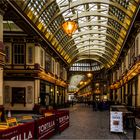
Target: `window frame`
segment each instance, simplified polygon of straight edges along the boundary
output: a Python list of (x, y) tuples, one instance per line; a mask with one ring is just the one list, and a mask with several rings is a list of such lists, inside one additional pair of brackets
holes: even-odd
[[(12, 57), (13, 58), (12, 60), (14, 65), (25, 65), (26, 64), (26, 44), (25, 43), (13, 43), (13, 45), (12, 45), (12, 54), (13, 54), (13, 57)], [(17, 52), (17, 54), (15, 54), (14, 50), (16, 46), (22, 45), (22, 47), (25, 47), (23, 48), (23, 52), (22, 53), (20, 52), (21, 54), (18, 54), (19, 52)], [(15, 55), (17, 55), (17, 60), (15, 60), (16, 58), (15, 58)], [(23, 60), (22, 60), (22, 56), (23, 56)], [(15, 61), (17, 61), (16, 63)], [(17, 50), (16, 50), (17, 51)], [(19, 50), (18, 51), (19, 51)], [(23, 62), (22, 62), (23, 61)]]

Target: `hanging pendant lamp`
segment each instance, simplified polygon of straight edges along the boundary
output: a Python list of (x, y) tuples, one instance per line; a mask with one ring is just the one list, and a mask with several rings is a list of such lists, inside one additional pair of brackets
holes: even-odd
[[(76, 21), (72, 20), (70, 18), (62, 24), (62, 28), (66, 34), (69, 34), (67, 35), (72, 36), (72, 34), (76, 31), (78, 27), (78, 23)], [(70, 12), (70, 0), (69, 1), (69, 14)], [(77, 13), (77, 20), (78, 18), (78, 11)]]
[(64, 32), (70, 36), (77, 30), (78, 26), (77, 22), (76, 22), (73, 20), (68, 19), (70, 20), (66, 21), (62, 24), (62, 29), (63, 27)]
[(90, 56), (90, 38), (89, 41), (89, 58), (90, 70), (87, 74), (87, 77), (90, 78), (93, 76), (92, 71), (91, 61)]

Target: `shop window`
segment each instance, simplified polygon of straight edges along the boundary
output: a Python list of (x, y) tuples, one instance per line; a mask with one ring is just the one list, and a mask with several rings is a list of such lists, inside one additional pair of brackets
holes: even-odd
[(10, 103), (10, 86), (5, 86), (4, 89), (4, 93), (5, 97), (4, 95), (5, 99), (4, 97), (5, 100), (5, 103)]
[(43, 56), (44, 58), (44, 54), (43, 50), (41, 50), (40, 55), (41, 58), (40, 59), (41, 66), (43, 66), (43, 60), (44, 62)]
[(33, 63), (33, 47), (28, 47), (28, 63), (31, 64)]
[(130, 64), (132, 65), (134, 60), (135, 54), (135, 42), (132, 47), (130, 49)]
[(26, 100), (25, 95), (25, 87), (13, 87), (12, 90), (12, 104), (18, 103), (21, 104), (25, 104), (25, 98)]
[(60, 67), (59, 62), (54, 61), (54, 72), (59, 78), (60, 74)]
[(51, 72), (54, 73), (55, 69), (55, 61), (52, 57), (52, 62), (51, 60), (52, 66), (51, 64), (52, 67)]
[(45, 69), (47, 72), (51, 72), (51, 58), (49, 54), (47, 53), (46, 52), (45, 61)]
[(6, 63), (10, 63), (10, 47), (9, 46), (5, 46), (5, 52), (6, 56), (5, 57), (5, 61)]
[(128, 56), (128, 69), (131, 63), (131, 58), (130, 51), (129, 49)]
[(138, 56), (139, 52), (139, 46), (138, 48), (139, 44), (139, 37), (136, 38), (135, 47), (135, 56)]
[(14, 64), (24, 64), (25, 62), (25, 44), (13, 44), (13, 60)]
[(32, 103), (33, 97), (33, 87), (32, 86), (28, 86), (27, 89), (27, 103)]

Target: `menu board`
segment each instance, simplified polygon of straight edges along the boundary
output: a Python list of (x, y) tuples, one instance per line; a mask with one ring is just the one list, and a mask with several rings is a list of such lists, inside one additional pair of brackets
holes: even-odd
[(113, 132), (123, 132), (123, 116), (122, 112), (111, 111), (110, 114), (110, 131)]

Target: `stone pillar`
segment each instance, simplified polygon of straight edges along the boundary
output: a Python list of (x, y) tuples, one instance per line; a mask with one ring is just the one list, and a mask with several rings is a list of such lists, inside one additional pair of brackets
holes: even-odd
[(3, 41), (3, 14), (1, 10), (0, 12), (0, 41), (4, 42)]
[(40, 56), (41, 58), (40, 53), (40, 46), (37, 42), (35, 45), (35, 63), (41, 64), (40, 63)]
[(67, 93), (68, 89), (66, 87), (65, 92), (65, 102), (69, 101), (68, 100), (68, 91)]
[(135, 97), (136, 97), (136, 93), (135, 90), (136, 92), (135, 85), (135, 81), (133, 81), (132, 84), (132, 106), (135, 106), (136, 102)]
[(4, 14), (2, 10), (0, 10), (0, 105), (3, 105), (3, 99), (4, 101), (3, 96), (3, 72), (4, 58), (4, 53), (3, 49), (4, 51), (3, 38), (3, 14)]
[(57, 102), (57, 98), (58, 90), (57, 85), (55, 85), (55, 105)]
[[(5, 4), (3, 0), (1, 0), (0, 3), (0, 110), (2, 113), (0, 120), (1, 118), (2, 122), (5, 118), (4, 117), (4, 93), (3, 78), (4, 80), (3, 75), (3, 68), (5, 56), (4, 51), (3, 36), (3, 19), (4, 11), (5, 9), (6, 11), (6, 7)], [(3, 8), (4, 10), (2, 10)]]
[(139, 89), (140, 81), (140, 73), (138, 76), (138, 84), (137, 97), (137, 102), (136, 100), (137, 104), (136, 102), (137, 106), (140, 106), (140, 87)]
[(4, 101), (3, 96), (3, 69), (4, 68), (0, 67), (0, 105), (3, 105), (3, 99)]
[(116, 102), (116, 90), (113, 90), (113, 101)]
[(124, 105), (124, 87), (122, 85), (122, 102)]
[(128, 83), (126, 83), (125, 86), (126, 90), (125, 95), (125, 103), (127, 106), (128, 102)]
[(119, 103), (121, 103), (121, 89), (120, 87), (117, 91), (117, 95)]
[(35, 104), (39, 104), (40, 100), (39, 102), (40, 98), (39, 99), (40, 95), (40, 81), (41, 80), (37, 79), (35, 81), (34, 87), (35, 85), (34, 92), (34, 102)]

